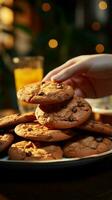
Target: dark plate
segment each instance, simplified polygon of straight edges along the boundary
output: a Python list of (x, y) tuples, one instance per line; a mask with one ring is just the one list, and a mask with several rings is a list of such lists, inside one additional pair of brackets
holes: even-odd
[(72, 167), (80, 166), (85, 165), (99, 161), (100, 161), (108, 157), (112, 157), (112, 150), (96, 155), (86, 157), (82, 158), (69, 158), (71, 159), (64, 158), (59, 160), (47, 161), (24, 161), (12, 160), (8, 160), (8, 159), (7, 155), (0, 159), (0, 167), (3, 167), (4, 169), (8, 168), (19, 169), (47, 169), (51, 168), (52, 169)]

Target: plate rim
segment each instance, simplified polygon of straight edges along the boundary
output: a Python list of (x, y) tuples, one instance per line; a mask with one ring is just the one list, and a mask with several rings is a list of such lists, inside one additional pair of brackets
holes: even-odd
[(105, 109), (94, 107), (92, 107), (92, 111), (97, 113), (105, 115), (112, 116), (112, 109)]
[(104, 152), (100, 154), (93, 155), (80, 158), (68, 158), (56, 160), (44, 161), (32, 161), (16, 160), (12, 160), (0, 159), (0, 168), (1, 166), (6, 168), (10, 168), (9, 167), (16, 169), (20, 168), (24, 169), (29, 168), (38, 169), (55, 168), (70, 167), (74, 167), (78, 166), (87, 165), (87, 164), (102, 160), (102, 159), (112, 156), (112, 148), (111, 150)]

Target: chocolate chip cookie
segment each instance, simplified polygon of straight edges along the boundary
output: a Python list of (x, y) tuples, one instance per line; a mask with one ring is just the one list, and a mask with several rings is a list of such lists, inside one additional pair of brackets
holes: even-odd
[(79, 129), (90, 131), (97, 133), (103, 133), (101, 134), (112, 136), (112, 125), (104, 123), (100, 121), (96, 121), (94, 120), (90, 119), (88, 120), (83, 124), (80, 126), (79, 125)]
[(48, 142), (59, 141), (66, 140), (72, 137), (74, 137), (72, 136), (76, 134), (74, 133), (73, 132), (73, 131), (69, 129), (65, 130), (51, 130), (44, 126), (39, 124), (36, 122), (32, 123), (24, 123), (20, 124), (15, 127), (15, 132), (17, 135), (27, 139), (38, 141), (43, 141)]
[(8, 133), (3, 133), (5, 134), (0, 134), (0, 152), (4, 151), (5, 150), (11, 145), (14, 140), (14, 136), (12, 134)]
[(98, 137), (92, 136), (80, 136), (79, 138), (75, 138), (75, 140), (70, 142), (71, 143), (66, 144), (64, 148), (63, 147), (64, 156), (66, 157), (73, 158), (80, 157), (78, 158), (82, 157), (86, 157), (87, 156), (99, 154), (110, 150), (111, 148), (112, 150), (112, 143), (111, 139), (105, 137), (97, 136)]
[(30, 113), (18, 114), (14, 114), (10, 115), (0, 118), (0, 129), (7, 128), (8, 127), (12, 127), (20, 123), (29, 122), (31, 122), (35, 120), (36, 118), (34, 112), (28, 112)]
[(52, 160), (61, 159), (63, 155), (63, 151), (62, 151), (61, 147), (53, 145), (42, 147), (41, 148), (37, 145), (30, 141), (22, 141), (11, 145), (10, 149), (9, 147), (9, 153), (8, 151), (9, 157), (9, 159), (14, 160), (35, 160), (39, 161)]
[(53, 104), (62, 102), (69, 99), (73, 97), (74, 92), (73, 88), (69, 85), (62, 83), (57, 83), (52, 81), (49, 81), (45, 82), (39, 82), (26, 85), (18, 91), (17, 95), (19, 99), (28, 103), (38, 104)]
[(75, 96), (70, 100), (65, 105), (60, 107), (60, 109), (53, 111), (53, 108), (49, 110), (50, 109), (43, 110), (43, 107), (38, 105), (35, 112), (36, 117), (39, 123), (46, 126), (50, 128), (61, 129), (71, 128), (79, 126), (81, 124), (86, 121), (89, 117), (92, 111), (90, 106), (87, 101), (80, 97)]

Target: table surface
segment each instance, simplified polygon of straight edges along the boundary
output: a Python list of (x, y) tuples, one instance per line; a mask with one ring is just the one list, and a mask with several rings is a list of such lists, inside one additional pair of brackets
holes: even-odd
[(69, 200), (67, 199), (74, 200), (80, 200), (84, 199), (89, 200), (112, 200), (112, 158), (110, 157), (96, 162), (81, 166), (64, 168), (58, 169), (30, 170), (22, 170), (0, 168), (1, 173), (0, 174), (0, 200), (18, 200), (22, 199), (31, 200), (52, 199), (55, 200), (60, 199)]

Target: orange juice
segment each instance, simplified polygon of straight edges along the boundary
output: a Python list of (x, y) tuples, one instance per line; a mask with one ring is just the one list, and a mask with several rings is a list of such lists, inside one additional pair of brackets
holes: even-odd
[(25, 67), (23, 68), (17, 68), (14, 70), (15, 84), (17, 92), (18, 90), (19, 89), (25, 85), (28, 84), (39, 81), (41, 81), (43, 76), (43, 68), (41, 67), (36, 68), (30, 67)]
[[(25, 85), (28, 84), (39, 81), (41, 81), (43, 76), (43, 68), (41, 67), (34, 67), (36, 68), (30, 67), (25, 67), (21, 68), (15, 68), (14, 71), (15, 82), (16, 90), (17, 91)], [(36, 105), (31, 104), (23, 102), (19, 100), (18, 101), (18, 107), (20, 112), (23, 113), (30, 111), (34, 111), (36, 107)]]
[[(24, 57), (16, 58), (18, 57), (13, 58), (14, 68), (14, 76), (15, 82), (16, 92), (25, 85), (39, 81), (41, 81), (43, 77), (43, 64), (44, 58), (41, 56), (32, 56), (28, 57)], [(18, 101), (18, 107), (20, 112), (22, 113), (30, 111), (34, 111), (36, 105), (31, 104), (23, 102), (19, 100)]]

